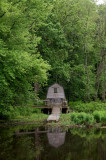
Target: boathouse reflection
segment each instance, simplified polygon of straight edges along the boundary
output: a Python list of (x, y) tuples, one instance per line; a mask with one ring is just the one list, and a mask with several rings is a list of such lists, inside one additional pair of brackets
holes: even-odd
[(62, 128), (58, 128), (52, 129), (54, 128), (49, 128), (48, 131), (47, 135), (49, 144), (54, 147), (57, 148), (64, 144), (65, 140), (66, 132), (64, 132), (63, 133)]
[(41, 130), (38, 128), (37, 128), (33, 130), (23, 130), (25, 131), (20, 130), (15, 133), (18, 135), (18, 136), (24, 134), (35, 134), (35, 145), (38, 146), (40, 145), (37, 145), (41, 142), (40, 138), (40, 134), (45, 133), (47, 134), (48, 142), (50, 145), (56, 148), (57, 148), (64, 144), (65, 140), (66, 132), (63, 132), (62, 128), (60, 127), (58, 128), (46, 127), (45, 130)]

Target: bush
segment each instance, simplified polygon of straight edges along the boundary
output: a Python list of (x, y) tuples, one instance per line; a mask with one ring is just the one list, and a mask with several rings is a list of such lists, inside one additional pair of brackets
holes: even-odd
[(102, 110), (103, 112), (105, 110), (106, 112), (106, 103), (100, 102), (96, 102), (84, 103), (80, 101), (78, 102), (70, 102), (69, 105), (70, 109), (74, 111), (80, 112), (84, 112), (89, 113), (90, 112), (91, 113), (95, 111), (95, 110), (100, 111)]
[(87, 124), (91, 124), (94, 123), (94, 119), (93, 115), (88, 114), (83, 112), (79, 113), (74, 112), (74, 113), (71, 114), (71, 122), (72, 120), (75, 124), (79, 125), (89, 123)]
[(99, 123), (101, 120), (101, 116), (99, 112), (97, 111), (96, 111), (93, 113), (94, 117), (94, 119), (97, 120), (95, 121)]
[(1, 108), (0, 109), (0, 119), (5, 120), (10, 120), (16, 118), (18, 116), (29, 116), (33, 114), (34, 113), (41, 113), (41, 110), (39, 109), (28, 107), (15, 107), (9, 106), (7, 107), (3, 108), (5, 107)]
[(91, 124), (96, 123), (94, 122), (106, 124), (106, 111), (94, 111), (96, 112), (92, 112), (94, 113), (92, 114), (81, 112), (80, 113), (76, 112), (71, 113), (71, 121), (75, 123), (74, 124), (80, 125), (83, 124)]
[(94, 118), (98, 124), (100, 122), (106, 123), (106, 111), (96, 111), (93, 113)]
[(9, 120), (13, 118), (14, 118), (20, 114), (13, 108), (15, 107), (9, 106), (8, 107), (2, 108), (0, 108), (0, 119), (5, 120)]

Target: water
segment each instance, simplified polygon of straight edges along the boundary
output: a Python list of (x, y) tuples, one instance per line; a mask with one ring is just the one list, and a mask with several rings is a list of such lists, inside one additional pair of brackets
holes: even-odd
[(39, 127), (32, 125), (25, 125), (27, 126), (7, 127), (0, 127), (0, 160), (106, 160), (106, 129), (94, 129), (96, 128), (87, 129), (81, 128), (83, 129), (77, 128), (78, 129), (73, 128), (69, 129), (70, 128), (63, 128)]

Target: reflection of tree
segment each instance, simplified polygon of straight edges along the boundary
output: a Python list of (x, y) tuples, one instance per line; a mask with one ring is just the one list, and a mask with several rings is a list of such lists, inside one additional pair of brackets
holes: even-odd
[(8, 135), (5, 139), (2, 134), (1, 136), (0, 134), (0, 160), (10, 159), (10, 155), (12, 148), (11, 141), (12, 143), (13, 139), (12, 137), (8, 137)]
[(7, 135), (7, 139), (6, 137), (5, 141), (0, 142), (1, 145), (0, 146), (1, 154), (0, 159), (3, 160), (1, 159), (6, 160), (25, 160), (23, 159), (28, 160), (33, 160), (33, 159), (35, 156), (35, 150), (33, 148), (32, 138), (28, 136), (29, 137), (27, 137), (23, 135), (20, 137), (8, 137)]
[[(78, 158), (77, 155), (79, 155), (80, 159), (85, 159), (94, 160), (92, 159), (101, 160), (105, 160), (104, 156), (105, 157), (106, 157), (105, 152), (104, 153), (106, 146), (106, 137), (103, 138), (103, 135), (102, 130), (99, 129), (99, 130), (95, 128), (93, 128), (88, 130), (84, 129), (72, 129), (70, 130), (73, 136), (74, 134), (75, 138), (72, 138), (73, 143), (76, 144), (75, 151), (77, 148), (77, 152), (76, 159)], [(76, 137), (80, 137), (79, 138), (78, 142), (75, 142)], [(71, 153), (73, 154), (74, 147), (70, 149), (72, 149), (72, 152)], [(80, 148), (80, 145), (82, 149), (78, 149)], [(102, 138), (104, 139), (102, 142)], [(103, 145), (103, 147), (100, 146)], [(99, 151), (102, 150), (101, 152)], [(99, 140), (99, 144), (98, 142)]]
[(34, 141), (34, 138), (31, 136), (21, 135), (23, 136), (17, 137), (16, 136), (15, 141), (14, 144), (15, 142), (14, 148), (15, 146), (14, 155), (16, 155), (16, 158), (14, 159), (19, 160), (25, 160), (23, 159), (28, 160), (33, 160), (36, 154), (35, 153), (33, 141)]
[(39, 133), (39, 129), (38, 127), (35, 131), (35, 144), (36, 156), (35, 160), (40, 160), (41, 158), (40, 159), (41, 152), (43, 149), (43, 147), (41, 145), (41, 141)]
[[(13, 131), (13, 130), (6, 128), (7, 129), (2, 129), (0, 133), (0, 160), (77, 160), (81, 159), (92, 160), (105, 160), (106, 154), (105, 150), (106, 148), (106, 129), (93, 129), (93, 128), (88, 130), (84, 129), (72, 129), (71, 127), (70, 132), (65, 133), (65, 140), (63, 145), (58, 145), (60, 146), (56, 148), (48, 143), (47, 135), (49, 133), (53, 135), (54, 133), (55, 137), (55, 141), (58, 136), (57, 137), (55, 136), (61, 134), (59, 133), (64, 133), (61, 128), (57, 128), (53, 129), (51, 128), (47, 128), (48, 132), (46, 135), (44, 132), (42, 133), (39, 128), (35, 129), (28, 129), (28, 131), (25, 129), (28, 133), (34, 131), (34, 134), (28, 134), (12, 135)], [(61, 142), (57, 143), (60, 144), (63, 142), (59, 143)]]
[[(76, 128), (78, 129), (70, 129), (70, 134), (69, 131), (66, 135), (66, 139), (64, 145), (60, 146), (59, 148), (55, 148), (49, 145), (45, 148), (45, 152), (49, 151), (48, 152), (48, 154), (43, 157), (43, 160), (46, 160), (47, 156), (48, 158), (48, 159), (52, 160), (56, 159), (55, 160), (59, 159), (60, 160), (77, 160), (81, 159), (92, 160), (105, 160), (106, 154), (105, 156), (106, 140), (106, 136), (104, 136), (103, 130), (91, 129), (87, 131), (87, 130), (83, 128), (84, 129), (80, 129)], [(98, 141), (99, 139), (99, 143), (98, 145)], [(98, 150), (99, 147), (99, 152)]]
[[(38, 156), (40, 153), (42, 149), (41, 145), (40, 144), (40, 139), (39, 135), (37, 136), (33, 134), (19, 134), (19, 132), (15, 132), (17, 133), (17, 135), (13, 135), (13, 134), (12, 130), (8, 130), (7, 128), (6, 133), (5, 135), (3, 131), (3, 134), (1, 134), (0, 139), (0, 160), (25, 160), (23, 159), (28, 160), (34, 160), (36, 156), (36, 160), (38, 157)], [(25, 129), (24, 128), (24, 133), (25, 131), (29, 132)]]

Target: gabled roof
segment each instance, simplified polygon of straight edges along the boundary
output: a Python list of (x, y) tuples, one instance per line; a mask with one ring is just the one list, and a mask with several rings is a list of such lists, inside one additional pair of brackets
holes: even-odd
[(62, 86), (57, 83), (52, 84), (50, 87), (49, 85), (49, 89), (51, 87), (56, 88), (60, 87), (64, 88)]
[[(49, 87), (47, 93), (47, 98), (61, 98), (65, 99), (65, 96), (63, 87), (56, 83), (55, 83)], [(54, 93), (54, 88), (57, 88), (57, 93)]]

